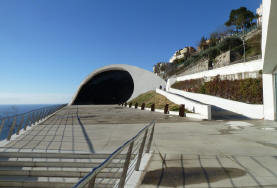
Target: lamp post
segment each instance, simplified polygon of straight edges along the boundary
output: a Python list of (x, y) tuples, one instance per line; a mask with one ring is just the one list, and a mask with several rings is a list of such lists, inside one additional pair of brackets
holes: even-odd
[(243, 43), (244, 53), (243, 51), (244, 55), (243, 54), (244, 57), (244, 62), (246, 62), (246, 55), (245, 51), (246, 53), (245, 40), (245, 36), (243, 36), (242, 41), (243, 39)]
[(244, 55), (243, 53), (244, 58), (244, 62), (246, 62), (246, 55), (245, 51), (246, 53), (245, 40), (245, 29), (243, 29), (243, 36), (242, 37), (243, 45), (244, 53), (243, 51)]

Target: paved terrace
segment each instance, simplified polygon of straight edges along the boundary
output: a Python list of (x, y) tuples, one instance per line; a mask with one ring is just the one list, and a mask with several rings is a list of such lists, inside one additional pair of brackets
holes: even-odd
[(5, 151), (10, 151), (14, 150), (25, 151), (57, 151), (80, 152), (103, 153), (110, 153), (137, 133), (143, 127), (154, 119), (158, 122), (180, 122), (189, 121), (189, 119), (185, 119), (177, 116), (169, 116), (156, 112), (143, 111), (135, 109), (127, 108), (116, 105), (105, 106), (105, 105), (89, 106), (67, 106), (45, 121), (40, 125), (34, 126), (31, 130), (12, 141), (8, 144), (1, 148)]
[(42, 124), (37, 126), (1, 148), (1, 150), (10, 151), (16, 150), (25, 151), (51, 151), (84, 152), (109, 153), (115, 149), (153, 119), (157, 121), (152, 149), (154, 150), (154, 154), (147, 169), (145, 177), (142, 182), (141, 188), (162, 187), (192, 187), (199, 188), (206, 187), (211, 188), (228, 187), (261, 187), (270, 188), (277, 187), (277, 126), (276, 122), (258, 120), (232, 121), (227, 120), (223, 121), (200, 121), (133, 109), (114, 106), (79, 106), (78, 111), (76, 106), (67, 107), (57, 113)]
[(258, 187), (271, 188), (277, 188), (277, 123), (268, 121), (256, 120), (249, 120), (247, 121), (211, 121), (175, 123), (158, 123), (155, 130), (153, 148), (155, 152), (140, 188), (163, 187), (223, 188), (223, 187), (234, 188), (254, 188)]

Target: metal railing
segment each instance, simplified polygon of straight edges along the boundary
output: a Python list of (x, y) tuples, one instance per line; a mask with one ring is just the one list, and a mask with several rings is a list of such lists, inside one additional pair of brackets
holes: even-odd
[(228, 35), (227, 36), (227, 37), (230, 36), (244, 37), (244, 36), (253, 31), (258, 29), (262, 29), (261, 26), (259, 26), (255, 25), (251, 27), (244, 30), (245, 31), (233, 32), (232, 34)]
[(257, 60), (262, 58), (262, 55), (257, 55), (255, 56), (247, 57), (244, 59), (243, 57), (242, 59), (231, 62), (229, 63), (231, 64), (235, 64), (247, 62)]
[[(174, 78), (186, 75), (193, 74), (201, 72), (208, 70), (212, 70), (218, 68), (224, 67), (224, 66), (213, 68), (215, 67), (208, 67), (207, 69), (199, 70), (201, 71), (186, 72), (184, 71), (188, 71), (191, 68), (195, 66), (197, 64), (191, 64), (189, 65), (182, 70), (183, 71), (178, 74), (172, 75), (171, 78), (176, 77)], [(262, 57), (261, 53), (260, 55), (253, 56), (239, 59), (240, 60), (231, 61), (230, 60), (228, 65), (224, 65), (226, 66), (240, 63), (244, 63), (252, 61), (261, 59)]]
[(34, 110), (27, 112), (10, 116), (8, 116), (0, 118), (0, 141), (7, 139), (9, 141), (14, 134), (19, 135), (19, 134), (22, 129), (26, 130), (28, 126), (31, 126), (39, 122), (48, 116), (52, 114), (67, 105), (65, 104), (61, 104), (63, 105), (53, 105)]
[[(124, 188), (126, 181), (130, 176), (134, 170), (138, 171), (140, 166), (141, 160), (145, 153), (149, 153), (153, 137), (154, 132), (155, 122), (153, 121), (138, 132), (134, 137), (130, 139), (113, 152), (107, 159), (98, 166), (92, 169), (92, 171), (82, 178), (78, 183), (73, 186), (73, 188), (78, 188), (89, 187), (87, 188), (103, 187)], [(96, 176), (101, 175), (102, 171), (104, 173), (106, 172), (114, 174), (114, 179), (109, 178), (105, 179), (105, 178), (99, 176), (99, 178)]]

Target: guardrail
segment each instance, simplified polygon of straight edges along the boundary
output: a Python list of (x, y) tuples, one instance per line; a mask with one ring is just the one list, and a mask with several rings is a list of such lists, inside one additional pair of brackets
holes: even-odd
[(37, 123), (41, 120), (52, 114), (67, 105), (65, 104), (61, 104), (63, 105), (53, 105), (34, 110), (28, 112), (0, 118), (0, 141), (7, 139), (8, 141), (10, 140), (12, 135), (14, 134), (19, 135), (19, 134), (22, 129), (26, 130), (28, 126), (32, 126), (33, 124)]
[(262, 55), (255, 55), (257, 56), (246, 57), (245, 59), (243, 58), (239, 60), (233, 61), (235, 62), (230, 62), (230, 66), (232, 64), (243, 63), (251, 61), (257, 60), (262, 58)]
[[(126, 181), (130, 176), (134, 170), (138, 171), (139, 169), (142, 157), (145, 153), (149, 153), (153, 137), (154, 131), (155, 123), (154, 121), (139, 131), (137, 135), (130, 139), (113, 152), (105, 161), (95, 168), (78, 182), (73, 188), (81, 188), (86, 187), (90, 188), (99, 187), (103, 187), (124, 188)], [(104, 182), (103, 178), (97, 178), (97, 174), (107, 171), (113, 173), (121, 173), (120, 178), (111, 180), (111, 178), (108, 183), (109, 185), (108, 187), (107, 184), (101, 186), (101, 182)], [(122, 164), (123, 168), (108, 166), (112, 163)], [(118, 156), (122, 155), (127, 157), (119, 159)], [(146, 143), (146, 148), (144, 147)], [(120, 166), (122, 165), (117, 165)]]

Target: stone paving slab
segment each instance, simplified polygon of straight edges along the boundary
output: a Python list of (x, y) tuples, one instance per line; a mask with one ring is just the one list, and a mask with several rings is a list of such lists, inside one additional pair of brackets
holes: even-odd
[(266, 170), (262, 168), (249, 157), (241, 157), (233, 156), (237, 160), (227, 157), (212, 156), (214, 158), (205, 158), (206, 156), (195, 155), (194, 159), (185, 159), (187, 154), (180, 154), (178, 159), (167, 159), (166, 154), (162, 155), (166, 162), (163, 164), (162, 160), (157, 160), (161, 156), (157, 153), (155, 153), (154, 158), (149, 165), (145, 176), (140, 187), (144, 188), (151, 187), (189, 187), (198, 188), (211, 187), (220, 188), (227, 187), (225, 188), (238, 187), (252, 187), (277, 186), (277, 179), (274, 174), (270, 173), (268, 170), (276, 169), (277, 164), (277, 160), (273, 161), (270, 167)]
[[(144, 110), (137, 109), (119, 106), (117, 105), (81, 105), (77, 106), (69, 106), (64, 109), (48, 120), (42, 124), (53, 124), (53, 122), (60, 124), (78, 124), (77, 113), (81, 121), (84, 125), (103, 124), (131, 124), (148, 123), (154, 120), (158, 123), (159, 122), (174, 122), (195, 121), (199, 121), (199, 120), (188, 118), (184, 118), (176, 116), (170, 115), (165, 115), (161, 113), (157, 112), (151, 112)], [(56, 117), (59, 120), (55, 120)]]
[[(155, 153), (147, 170), (148, 176), (150, 171), (155, 171), (152, 177), (153, 181), (147, 184), (142, 184), (141, 187), (179, 187), (192, 187), (196, 188), (207, 187), (277, 187), (277, 123), (271, 121), (255, 120), (233, 121), (228, 120), (222, 121), (199, 121), (156, 113), (134, 109), (124, 108), (115, 105), (111, 106), (79, 106), (77, 111), (76, 106), (67, 107), (60, 111), (42, 124), (35, 126), (31, 129), (10, 142), (0, 149), (0, 151), (25, 151), (89, 153), (110, 153), (127, 140), (133, 136), (142, 128), (153, 119), (157, 120), (152, 148)], [(159, 153), (165, 157), (167, 167), (164, 166)], [(164, 168), (163, 178), (160, 178), (162, 172)], [(170, 170), (165, 172), (165, 168)]]
[[(277, 122), (257, 120), (248, 120), (246, 121), (210, 121), (183, 123), (163, 123), (157, 124), (155, 130), (153, 147), (155, 154), (152, 158), (142, 182), (141, 188), (161, 187), (185, 187), (202, 188), (206, 187), (210, 188), (257, 187), (277, 187), (277, 140)], [(272, 128), (268, 132), (268, 127)]]
[(157, 122), (184, 122), (190, 119), (167, 115), (159, 113), (139, 110), (137, 109), (127, 108), (116, 105), (90, 105), (88, 106), (68, 106), (59, 111), (50, 118), (43, 122), (39, 125), (34, 127), (16, 139), (10, 142), (3, 147), (7, 149), (14, 148), (21, 150), (27, 149), (36, 150), (43, 150), (76, 151), (99, 152), (101, 153), (106, 152), (110, 153), (137, 133), (143, 127), (155, 119)]

